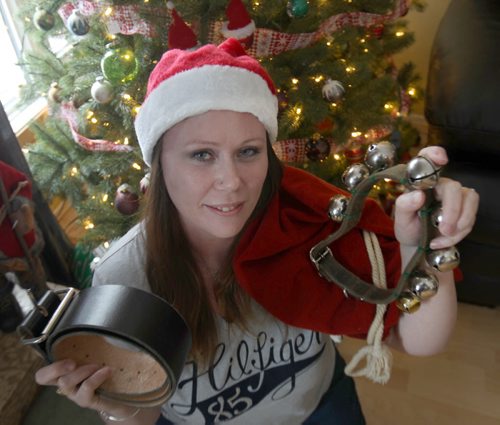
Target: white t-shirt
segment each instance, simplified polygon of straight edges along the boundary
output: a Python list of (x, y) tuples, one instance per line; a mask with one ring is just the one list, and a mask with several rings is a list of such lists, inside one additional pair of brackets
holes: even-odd
[[(162, 414), (173, 423), (196, 425), (222, 422), (233, 425), (285, 424), (290, 425), (301, 424), (317, 407), (322, 396), (330, 386), (335, 364), (335, 351), (331, 339), (326, 335), (316, 332), (288, 326), (266, 312), (257, 304), (253, 303), (254, 312), (248, 331), (229, 324), (221, 318), (218, 322), (220, 339), (212, 365), (202, 371), (194, 361), (187, 361), (179, 380), (176, 392), (162, 407)], [(120, 284), (150, 291), (144, 271), (143, 237), (139, 225), (133, 228), (121, 239), (113, 245), (96, 267), (93, 284)]]

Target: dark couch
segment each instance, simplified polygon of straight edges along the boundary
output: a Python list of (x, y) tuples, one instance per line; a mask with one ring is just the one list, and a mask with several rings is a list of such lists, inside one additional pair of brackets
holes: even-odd
[(459, 300), (489, 306), (500, 305), (500, 0), (452, 0), (438, 28), (431, 54), (425, 108), (425, 114), (429, 124), (429, 143), (445, 146), (452, 161), (443, 173), (459, 181), (465, 186), (474, 188), (481, 196), (480, 207), (475, 227), (472, 232), (459, 246), (462, 257), (463, 282), (457, 285)]

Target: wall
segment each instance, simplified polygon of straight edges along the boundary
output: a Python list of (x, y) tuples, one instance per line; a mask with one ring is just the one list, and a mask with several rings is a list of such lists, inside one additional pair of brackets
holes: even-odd
[[(415, 64), (417, 73), (422, 77), (421, 86), (425, 89), (427, 77), (430, 54), (434, 37), (440, 21), (446, 10), (451, 0), (427, 0), (427, 6), (423, 12), (418, 12), (412, 9), (405, 18), (408, 22), (408, 26), (410, 31), (414, 32), (415, 38), (415, 43), (395, 57), (396, 64), (401, 64), (410, 61)], [(413, 112), (417, 114), (423, 114), (423, 100), (413, 105)]]

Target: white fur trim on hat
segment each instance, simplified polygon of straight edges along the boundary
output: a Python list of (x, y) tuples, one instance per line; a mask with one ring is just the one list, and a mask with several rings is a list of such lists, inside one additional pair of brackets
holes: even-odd
[(267, 131), (271, 142), (275, 142), (277, 135), (277, 123), (278, 103), (265, 80), (257, 74), (243, 68), (223, 65), (206, 65), (178, 73), (163, 81), (150, 93), (141, 107), (135, 121), (135, 129), (146, 165), (151, 165), (153, 149), (163, 134), (171, 127), (187, 118), (213, 110), (226, 110), (251, 113), (263, 124)]
[(250, 36), (254, 33), (256, 29), (255, 23), (253, 20), (245, 26), (237, 29), (229, 29), (228, 27), (229, 21), (225, 21), (222, 26), (221, 32), (225, 38), (235, 38), (238, 40), (240, 40)]

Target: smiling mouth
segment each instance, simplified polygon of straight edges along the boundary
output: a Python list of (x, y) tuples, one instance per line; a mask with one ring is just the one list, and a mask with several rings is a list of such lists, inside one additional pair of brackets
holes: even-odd
[(240, 209), (242, 205), (242, 203), (238, 203), (238, 204), (218, 206), (207, 206), (210, 208), (218, 212), (225, 213), (230, 213), (236, 211)]

